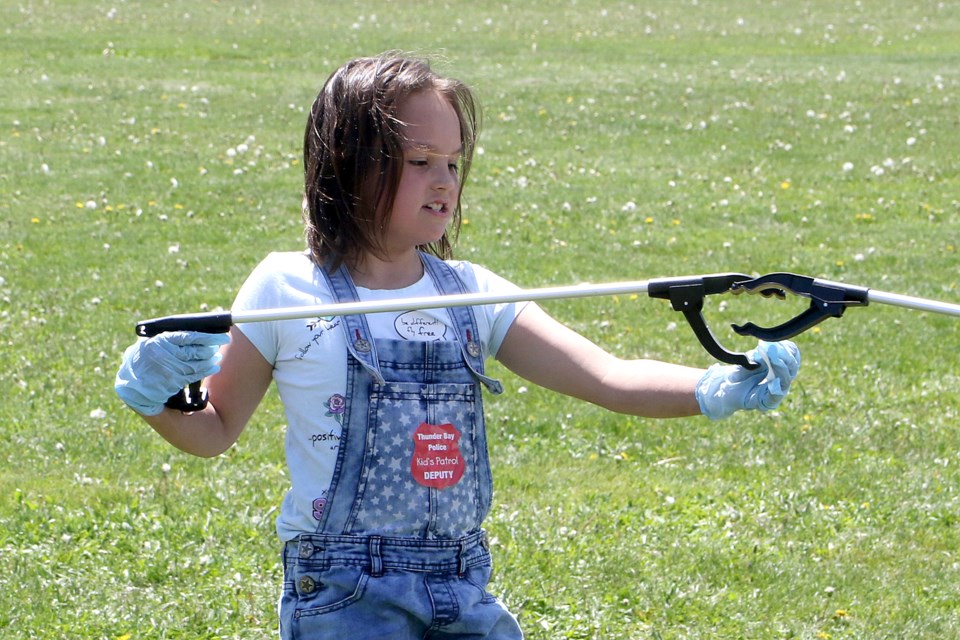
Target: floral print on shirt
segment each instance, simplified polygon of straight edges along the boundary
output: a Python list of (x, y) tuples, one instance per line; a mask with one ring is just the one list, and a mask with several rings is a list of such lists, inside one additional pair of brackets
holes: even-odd
[(333, 394), (324, 404), (327, 410), (324, 417), (333, 417), (341, 426), (346, 407), (346, 401), (343, 395), (339, 394)]

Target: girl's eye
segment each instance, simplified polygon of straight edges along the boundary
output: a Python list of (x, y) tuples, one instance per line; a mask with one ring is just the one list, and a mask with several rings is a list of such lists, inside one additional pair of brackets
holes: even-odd
[(409, 161), (411, 165), (420, 167), (421, 166), (427, 166), (428, 164), (427, 160), (421, 159), (413, 159)]

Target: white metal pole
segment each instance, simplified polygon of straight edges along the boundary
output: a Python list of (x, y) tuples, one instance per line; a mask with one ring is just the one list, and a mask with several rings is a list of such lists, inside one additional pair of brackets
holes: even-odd
[(475, 293), (340, 303), (231, 312), (233, 323), (261, 322), (374, 313), (419, 310), (452, 307), (475, 306), (526, 301), (549, 300), (646, 293), (651, 281), (629, 281), (603, 284), (586, 284), (519, 290), (512, 292), (486, 293)]
[(945, 315), (960, 316), (960, 304), (949, 303), (879, 291), (869, 289), (867, 295), (869, 303), (878, 303), (902, 307), (916, 310), (929, 311)]

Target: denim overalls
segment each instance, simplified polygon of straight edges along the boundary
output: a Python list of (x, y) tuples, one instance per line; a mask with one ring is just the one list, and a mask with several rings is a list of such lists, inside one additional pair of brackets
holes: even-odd
[[(284, 590), (280, 604), (281, 637), (285, 640), (388, 638), (395, 640), (461, 637), (511, 639), (523, 638), (516, 621), (486, 589), (491, 573), (489, 546), (481, 525), (490, 508), (492, 487), (479, 382), (496, 394), (503, 390), (498, 382), (486, 377), (473, 309), (448, 308), (456, 340), (429, 342), (373, 339), (363, 314), (343, 317), (348, 346), (347, 407), (336, 467), (316, 533), (302, 535), (284, 546)], [(465, 286), (450, 265), (423, 253), (424, 268), (442, 294), (466, 293)], [(359, 299), (345, 266), (331, 274), (322, 270), (338, 303)]]

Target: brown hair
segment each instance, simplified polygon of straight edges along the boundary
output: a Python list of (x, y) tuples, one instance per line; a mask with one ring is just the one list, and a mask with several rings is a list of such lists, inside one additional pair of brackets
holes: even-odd
[[(436, 91), (450, 102), (460, 122), (462, 153), (460, 172), (461, 188), (467, 177), (478, 133), (479, 113), (470, 89), (460, 81), (443, 77), (433, 72), (428, 61), (406, 57), (399, 52), (388, 52), (375, 57), (360, 58), (347, 62), (329, 77), (312, 105), (304, 137), (305, 187), (303, 209), (307, 241), (313, 261), (319, 266), (334, 269), (344, 261), (356, 260), (366, 253), (381, 254), (381, 233), (389, 218), (402, 172), (402, 135), (396, 113), (401, 102), (414, 93), (429, 90)], [(419, 248), (444, 259), (452, 258), (452, 241), (458, 235), (461, 217), (459, 195), (450, 226), (438, 241)]]

